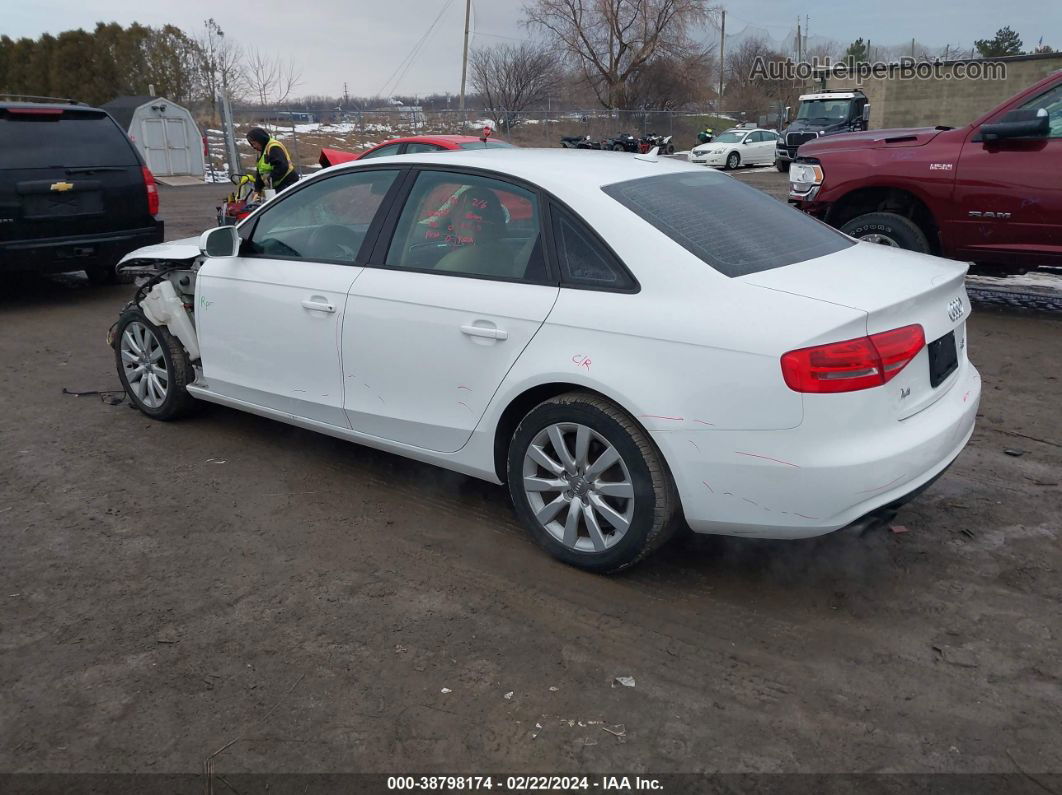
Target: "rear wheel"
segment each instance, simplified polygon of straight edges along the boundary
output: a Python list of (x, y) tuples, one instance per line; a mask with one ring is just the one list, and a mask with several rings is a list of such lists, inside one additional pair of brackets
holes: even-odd
[(508, 483), (517, 514), (537, 542), (556, 558), (575, 566), (597, 572), (615, 572), (637, 562), (670, 539), (679, 523), (678, 497), (669, 472), (658, 449), (632, 417), (607, 400), (589, 393), (573, 392), (550, 399), (531, 410), (519, 424), (510, 443), (507, 465)]
[(194, 370), (181, 343), (165, 329), (152, 324), (139, 309), (131, 309), (122, 314), (115, 330), (115, 355), (119, 377), (132, 403), (147, 416), (160, 420), (172, 420), (189, 413), (194, 405), (194, 400), (185, 387), (194, 380)]
[(851, 220), (841, 227), (841, 231), (860, 240), (922, 253), (930, 253), (930, 246), (924, 233), (913, 221), (894, 213), (876, 212), (862, 215)]
[(620, 143), (616, 143), (612, 145), (613, 151), (625, 151), (626, 147)]
[(741, 158), (737, 152), (732, 152), (727, 156), (725, 167), (728, 170), (733, 170), (739, 167)]

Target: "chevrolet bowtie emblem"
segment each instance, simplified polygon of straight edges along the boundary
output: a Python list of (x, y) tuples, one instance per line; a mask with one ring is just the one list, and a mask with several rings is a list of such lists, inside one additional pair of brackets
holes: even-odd
[(60, 182), (54, 183), (50, 186), (50, 190), (54, 192), (64, 192), (72, 190), (75, 186), (71, 183), (62, 181)]

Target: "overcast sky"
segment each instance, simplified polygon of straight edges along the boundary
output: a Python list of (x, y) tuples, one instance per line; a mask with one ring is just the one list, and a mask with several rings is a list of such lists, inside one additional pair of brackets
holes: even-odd
[[(6, 1), (0, 31), (12, 37), (33, 36), (81, 27), (91, 29), (98, 20), (158, 26), (171, 22), (192, 34), (199, 32), (206, 17), (214, 17), (228, 36), (244, 44), (253, 44), (292, 59), (302, 71), (303, 81), (297, 93), (340, 95), (345, 81), (352, 95), (455, 93), (459, 90), (464, 0), (253, 0), (183, 0), (163, 3), (151, 0), (34, 0), (27, 2)], [(757, 27), (778, 41), (791, 40), (797, 14), (810, 16), (810, 34), (847, 43), (860, 36), (885, 46), (910, 41), (912, 35), (926, 45), (971, 47), (974, 39), (991, 37), (998, 28), (1008, 24), (1022, 36), (1027, 50), (1040, 40), (1062, 50), (1062, 3), (1057, 0), (932, 0), (848, 0), (844, 4), (822, 0), (749, 0), (727, 4), (727, 33), (738, 33), (747, 26)], [(524, 0), (473, 0), (474, 34), (471, 46), (484, 46), (529, 36), (520, 23)], [(400, 80), (402, 64), (441, 11), (440, 21)]]

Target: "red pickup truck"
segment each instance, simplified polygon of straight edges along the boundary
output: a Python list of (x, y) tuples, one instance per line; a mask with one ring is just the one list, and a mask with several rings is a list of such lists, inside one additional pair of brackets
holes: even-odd
[(1062, 70), (1037, 83), (965, 127), (877, 130), (826, 137), (801, 145), (790, 169), (789, 202), (848, 234), (864, 240), (969, 261), (997, 270), (1024, 271), (1038, 266), (1062, 266)]

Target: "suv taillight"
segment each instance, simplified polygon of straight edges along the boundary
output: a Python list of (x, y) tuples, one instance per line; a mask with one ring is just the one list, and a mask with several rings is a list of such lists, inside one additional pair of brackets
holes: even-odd
[(151, 172), (148, 167), (143, 166), (142, 171), (147, 197), (149, 214), (153, 216), (157, 215), (159, 211), (159, 197), (156, 182)]
[(924, 331), (920, 325), (915, 324), (864, 337), (791, 351), (781, 356), (781, 366), (785, 382), (794, 391), (808, 393), (831, 393), (855, 391), (880, 386), (895, 377), (919, 352), (925, 345)]

